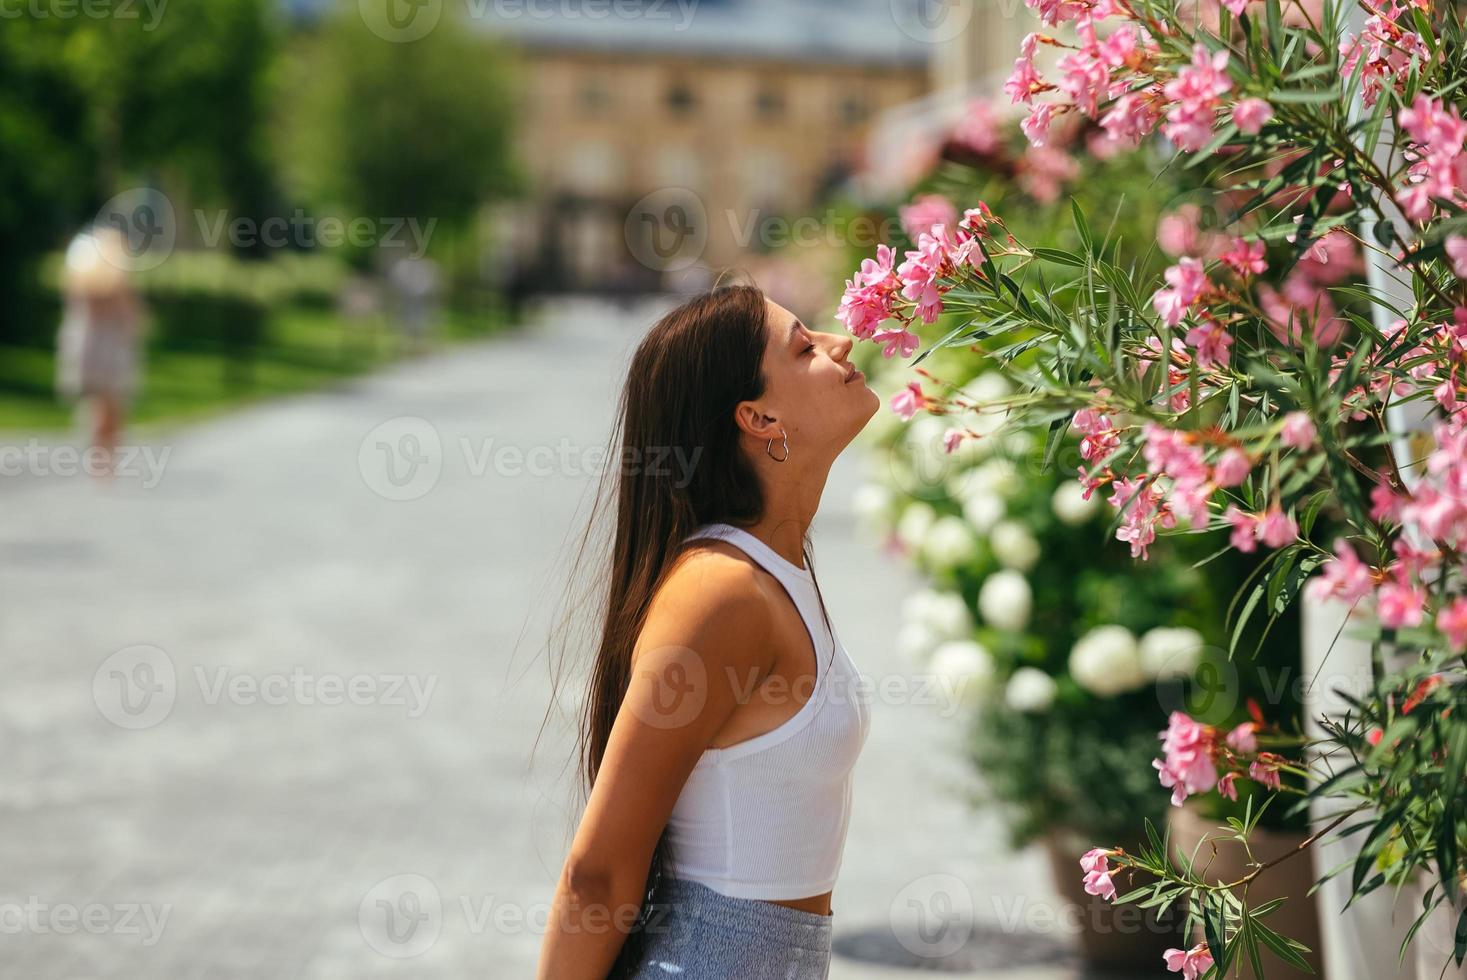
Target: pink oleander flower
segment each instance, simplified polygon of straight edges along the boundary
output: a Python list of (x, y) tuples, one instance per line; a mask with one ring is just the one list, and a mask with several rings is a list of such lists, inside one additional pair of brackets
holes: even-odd
[(1423, 591), (1407, 583), (1399, 581), (1388, 581), (1380, 587), (1377, 596), (1377, 612), (1382, 625), (1391, 629), (1419, 626), (1423, 622), (1426, 597)]
[(1036, 11), (1044, 24), (1052, 26), (1064, 22), (1076, 20), (1091, 14), (1091, 4), (1083, 0), (1025, 0), (1027, 6)]
[(1135, 146), (1155, 129), (1162, 116), (1154, 100), (1141, 93), (1128, 92), (1119, 96), (1099, 121), (1102, 128), (1112, 139), (1123, 145)]
[(1155, 540), (1157, 527), (1171, 528), (1176, 526), (1176, 514), (1163, 502), (1165, 494), (1156, 481), (1144, 479), (1118, 479), (1114, 481), (1112, 495), (1107, 502), (1122, 512), (1122, 520), (1115, 533), (1116, 539), (1129, 543), (1132, 558), (1148, 559), (1148, 547)]
[(1299, 529), (1293, 518), (1283, 512), (1277, 505), (1273, 505), (1263, 516), (1258, 525), (1257, 532), (1258, 539), (1267, 546), (1273, 548), (1281, 548), (1293, 543), (1298, 539)]
[(980, 155), (991, 155), (1000, 148), (1001, 125), (990, 102), (985, 99), (974, 99), (969, 103), (963, 116), (955, 128), (952, 137), (955, 143), (965, 147)]
[(1311, 417), (1305, 411), (1295, 411), (1287, 414), (1280, 434), (1281, 442), (1287, 447), (1298, 449), (1306, 449), (1311, 447), (1317, 438), (1317, 431)]
[(1454, 649), (1461, 650), (1467, 647), (1467, 598), (1458, 597), (1444, 607), (1437, 616), (1436, 624), (1438, 629), (1447, 636), (1449, 642)]
[(943, 307), (938, 280), (950, 264), (946, 250), (945, 225), (934, 225), (931, 233), (924, 232), (919, 235), (917, 249), (905, 251), (906, 259), (895, 271), (902, 284), (901, 296), (916, 303), (916, 311), (925, 324), (935, 322)]
[(1240, 132), (1250, 135), (1257, 134), (1261, 129), (1274, 115), (1274, 111), (1267, 101), (1260, 98), (1246, 98), (1235, 104), (1232, 110), (1232, 119)]
[(1223, 262), (1241, 277), (1246, 277), (1252, 274), (1260, 274), (1267, 270), (1267, 264), (1265, 260), (1265, 243), (1260, 240), (1250, 241), (1235, 237), (1229, 250), (1220, 257)]
[(1057, 85), (1083, 114), (1092, 117), (1097, 113), (1099, 104), (1108, 97), (1111, 83), (1110, 70), (1095, 33), (1093, 22), (1086, 20), (1079, 23), (1076, 30), (1080, 46), (1061, 58), (1056, 67), (1060, 75)]
[(1400, 518), (1401, 507), (1408, 499), (1396, 494), (1387, 482), (1380, 482), (1371, 487), (1370, 496), (1372, 505), (1370, 513), (1371, 519), (1380, 522), (1398, 522)]
[(1163, 251), (1172, 256), (1200, 256), (1206, 250), (1201, 225), (1201, 208), (1195, 204), (1189, 203), (1161, 216), (1157, 226), (1157, 241)]
[(1218, 777), (1215, 761), (1217, 733), (1215, 729), (1198, 723), (1183, 712), (1174, 711), (1170, 714), (1168, 727), (1161, 735), (1163, 746), (1163, 758), (1154, 760), (1152, 765), (1158, 770), (1160, 785), (1173, 789), (1172, 804), (1178, 806), (1190, 795), (1209, 791), (1217, 785)]
[(920, 341), (917, 335), (903, 328), (880, 331), (873, 334), (870, 339), (875, 342), (884, 345), (882, 351), (884, 358), (890, 358), (894, 356), (909, 357), (919, 345)]
[(1435, 211), (1435, 199), (1461, 200), (1465, 174), (1461, 159), (1467, 134), (1467, 122), (1463, 121), (1455, 107), (1444, 108), (1442, 102), (1419, 93), (1412, 106), (1401, 110), (1397, 117), (1398, 124), (1411, 138), (1417, 159), (1409, 170), (1409, 183), (1398, 191), (1396, 200), (1406, 217), (1414, 221), (1427, 221)]
[(1230, 361), (1229, 348), (1234, 341), (1226, 327), (1214, 320), (1204, 319), (1201, 323), (1191, 328), (1185, 336), (1185, 343), (1195, 350), (1199, 366), (1204, 370), (1209, 370), (1215, 367), (1226, 368)]
[(1275, 791), (1281, 789), (1281, 778), (1279, 770), (1286, 760), (1272, 753), (1262, 752), (1249, 766), (1249, 777), (1266, 788)]
[(1467, 279), (1467, 236), (1457, 235), (1448, 235), (1444, 244), (1445, 252), (1451, 265), (1453, 272), (1458, 278)]
[(1021, 43), (1021, 55), (1015, 60), (1013, 71), (1003, 87), (1013, 103), (1030, 103), (1035, 91), (1042, 89), (1045, 84), (1043, 79), (1035, 69), (1033, 61), (1037, 42), (1039, 35), (1032, 32), (1027, 34)]
[(1142, 455), (1150, 472), (1168, 475), (1176, 486), (1196, 486), (1206, 483), (1209, 475), (1202, 449), (1188, 442), (1186, 433), (1148, 421), (1142, 432), (1146, 440)]
[(1239, 754), (1250, 755), (1258, 751), (1258, 744), (1256, 734), (1258, 726), (1256, 722), (1251, 721), (1242, 723), (1233, 728), (1225, 738), (1225, 742), (1228, 747)]
[(904, 231), (913, 242), (919, 241), (922, 235), (932, 233), (935, 226), (951, 228), (957, 224), (958, 216), (956, 207), (946, 198), (938, 194), (925, 194), (917, 197), (910, 203), (899, 208), (899, 218)]
[(1169, 949), (1164, 952), (1164, 960), (1168, 970), (1181, 973), (1184, 980), (1197, 980), (1214, 966), (1214, 960), (1205, 944), (1199, 944), (1188, 950)]
[(1051, 127), (1055, 108), (1054, 103), (1033, 103), (1028, 116), (1021, 122), (1021, 129), (1032, 146), (1043, 146), (1047, 142), (1049, 131)]
[(923, 407), (927, 404), (927, 400), (921, 390), (920, 384), (915, 381), (911, 381), (893, 396), (890, 403), (894, 413), (905, 420), (910, 420), (919, 408)]
[(1364, 7), (1371, 12), (1360, 34), (1346, 38), (1339, 45), (1341, 60), (1340, 72), (1343, 79), (1349, 79), (1363, 60), (1364, 66), (1362, 73), (1364, 105), (1373, 107), (1383, 89), (1402, 86), (1409, 74), (1413, 58), (1423, 66), (1434, 60), (1424, 39), (1416, 32), (1409, 17), (1404, 25), (1397, 20), (1411, 8), (1409, 4), (1400, 4), (1392, 0), (1364, 0)]
[(1024, 190), (1039, 203), (1051, 203), (1059, 197), (1065, 183), (1076, 178), (1080, 172), (1080, 166), (1070, 154), (1059, 148), (1045, 146), (1028, 148), (1021, 161), (1019, 181)]
[(1255, 552), (1260, 520), (1259, 516), (1242, 510), (1233, 504), (1229, 504), (1223, 516), (1225, 522), (1231, 527), (1229, 545), (1242, 553)]
[(847, 283), (835, 317), (855, 336), (863, 339), (870, 338), (883, 321), (892, 315), (895, 294), (900, 285), (893, 271), (894, 254), (889, 246), (882, 244), (877, 247), (877, 257), (864, 259), (858, 272)]
[(1117, 896), (1113, 877), (1121, 868), (1112, 869), (1108, 865), (1108, 858), (1116, 854), (1116, 851), (1102, 848), (1093, 848), (1080, 858), (1080, 864), (1084, 872), (1084, 889), (1087, 894), (1098, 896), (1113, 902)]
[(1252, 467), (1252, 462), (1246, 451), (1239, 447), (1231, 447), (1223, 452), (1213, 469), (1213, 482), (1220, 487), (1230, 487), (1239, 485), (1247, 479)]
[(1351, 545), (1346, 539), (1340, 538), (1334, 542), (1335, 555), (1324, 563), (1322, 574), (1312, 579), (1306, 587), (1307, 594), (1317, 602), (1335, 596), (1348, 603), (1353, 603), (1371, 594), (1375, 588), (1375, 577), (1370, 566), (1359, 559)]
[(1226, 50), (1210, 53), (1204, 44), (1196, 43), (1191, 64), (1181, 69), (1175, 78), (1164, 86), (1164, 95), (1174, 103), (1167, 114), (1163, 133), (1183, 151), (1200, 151), (1212, 138), (1215, 121), (1215, 110), (1221, 95), (1231, 90), (1232, 84), (1225, 71), (1230, 57)]
[(1210, 286), (1201, 261), (1193, 257), (1185, 257), (1165, 271), (1164, 278), (1168, 285), (1157, 291), (1153, 297), (1153, 306), (1168, 326), (1177, 326), (1187, 311), (1203, 294)]
[(1119, 448), (1119, 438), (1108, 415), (1096, 408), (1085, 408), (1077, 411), (1072, 418), (1072, 428), (1083, 436), (1079, 447), (1082, 458), (1088, 462), (1095, 463), (1104, 459)]

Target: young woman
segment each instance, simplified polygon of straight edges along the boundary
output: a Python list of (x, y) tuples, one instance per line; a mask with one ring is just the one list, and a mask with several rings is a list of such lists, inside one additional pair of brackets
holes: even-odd
[(828, 975), (832, 897), (851, 808), (851, 771), (870, 724), (854, 666), (825, 615), (805, 539), (833, 462), (879, 407), (879, 398), (849, 361), (851, 337), (813, 331), (753, 287), (724, 285), (673, 310), (648, 331), (631, 362), (619, 409), (611, 557), (581, 739), (588, 801), (553, 899), (538, 975), (543, 980), (598, 980), (610, 976), (691, 980), (804, 980)]

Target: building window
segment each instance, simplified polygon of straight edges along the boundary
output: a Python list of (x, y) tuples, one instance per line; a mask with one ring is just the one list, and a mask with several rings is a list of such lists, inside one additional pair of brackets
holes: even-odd
[(669, 87), (666, 97), (667, 106), (674, 115), (685, 115), (691, 112), (696, 106), (696, 98), (690, 86), (684, 81), (676, 81)]
[(785, 100), (782, 93), (772, 88), (762, 87), (757, 92), (755, 98), (755, 110), (758, 117), (766, 121), (780, 118), (785, 112)]
[(859, 96), (853, 96), (847, 95), (840, 100), (839, 113), (842, 124), (848, 126), (864, 123), (870, 114), (870, 108), (865, 99)]
[(577, 101), (583, 113), (589, 116), (597, 116), (606, 112), (610, 107), (612, 101), (610, 93), (599, 77), (582, 79), (577, 92)]

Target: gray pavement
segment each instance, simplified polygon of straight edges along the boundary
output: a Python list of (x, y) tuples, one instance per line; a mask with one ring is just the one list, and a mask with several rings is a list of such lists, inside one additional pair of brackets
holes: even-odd
[[(271, 403), (198, 425), (139, 437), (153, 453), (107, 487), (68, 470), (66, 450), (13, 435), (0, 443), (26, 455), (23, 475), (0, 477), (0, 875), (0, 976), (169, 978), (530, 977), (545, 908), (574, 822), (565, 691), (542, 734), (551, 688), (542, 642), (566, 567), (565, 534), (588, 489), (591, 448), (604, 442), (629, 348), (656, 313), (568, 301), (551, 305), (522, 333), (426, 357), (337, 390)], [(975, 815), (964, 798), (976, 789), (960, 754), (961, 722), (920, 697), (876, 701), (871, 736), (856, 775), (856, 809), (836, 897), (836, 980), (914, 977), (986, 962), (984, 977), (1072, 977), (1060, 932), (1044, 925), (1055, 901), (1041, 854), (1008, 854), (992, 816)], [(873, 680), (910, 674), (892, 650), (901, 595), (916, 585), (908, 571), (856, 535), (848, 503), (864, 462), (852, 449), (833, 472), (814, 534), (819, 579), (845, 644)]]

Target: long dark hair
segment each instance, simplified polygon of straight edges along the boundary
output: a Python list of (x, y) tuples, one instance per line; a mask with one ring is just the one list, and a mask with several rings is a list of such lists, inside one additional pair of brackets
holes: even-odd
[[(643, 337), (631, 359), (611, 435), (607, 466), (602, 471), (595, 500), (572, 566), (575, 570), (591, 569), (597, 580), (591, 589), (570, 588), (566, 616), (558, 630), (563, 654), (578, 644), (566, 639), (570, 622), (589, 598), (600, 606), (587, 618), (599, 620), (600, 629), (587, 646), (594, 646), (584, 708), (579, 720), (578, 763), (583, 788), (588, 795), (599, 773), (608, 740), (631, 678), (631, 656), (652, 598), (682, 551), (688, 534), (705, 523), (753, 524), (762, 517), (766, 502), (752, 462), (740, 449), (740, 430), (733, 416), (736, 404), (765, 394), (762, 360), (767, 341), (767, 307), (763, 292), (751, 285), (725, 285), (695, 297), (663, 316)], [(667, 868), (668, 848), (664, 832), (649, 868), (649, 888)], [(601, 515), (613, 503), (616, 514), (598, 560), (596, 542)], [(808, 538), (803, 545), (805, 565), (815, 574)], [(628, 957), (640, 954), (625, 950), (621, 966)]]

